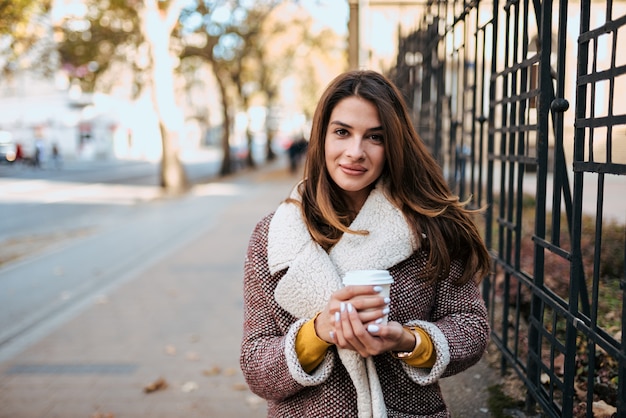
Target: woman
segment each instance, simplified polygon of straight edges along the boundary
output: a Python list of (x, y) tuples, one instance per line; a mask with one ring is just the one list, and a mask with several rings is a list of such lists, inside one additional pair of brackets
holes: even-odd
[[(244, 331), (240, 364), (251, 391), (268, 400), (268, 417), (450, 417), (438, 385), (438, 379), (463, 371), (480, 360), (489, 338), (488, 316), (477, 284), (489, 271), (489, 255), (463, 202), (451, 194), (437, 165), (414, 130), (400, 92), (387, 78), (373, 71), (350, 71), (335, 78), (322, 96), (314, 116), (303, 180), (295, 187), (290, 197), (257, 225), (251, 237), (245, 264), (244, 293)], [(381, 296), (379, 286), (343, 286), (341, 278), (347, 271), (361, 269), (386, 269), (394, 278), (389, 299)], [(388, 323), (381, 321), (388, 314)]]

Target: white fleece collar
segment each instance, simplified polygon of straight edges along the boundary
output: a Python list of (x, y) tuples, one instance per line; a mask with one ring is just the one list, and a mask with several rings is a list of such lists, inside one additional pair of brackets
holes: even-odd
[[(311, 317), (324, 308), (330, 294), (342, 287), (341, 278), (346, 271), (358, 269), (387, 269), (408, 258), (418, 248), (403, 213), (385, 197), (380, 181), (366, 201), (350, 228), (354, 230), (369, 230), (369, 235), (345, 234), (328, 254), (318, 244), (313, 241), (307, 229), (298, 205), (291, 203), (283, 203), (277, 209), (271, 222), (268, 235), (268, 259), (270, 272), (273, 274), (285, 268), (290, 268), (279, 284), (275, 293), (278, 303), (285, 309), (298, 318)], [(291, 194), (291, 198), (300, 200), (297, 186)]]
[[(287, 271), (276, 287), (274, 294), (277, 302), (281, 307), (297, 318), (311, 318), (324, 309), (332, 293), (342, 287), (341, 278), (346, 271), (357, 269), (387, 269), (408, 258), (418, 248), (403, 213), (387, 199), (384, 193), (382, 182), (378, 182), (350, 227), (353, 230), (368, 230), (368, 235), (345, 234), (329, 253), (312, 240), (304, 222), (299, 205), (292, 203), (284, 203), (279, 206), (271, 221), (268, 236), (268, 262), (272, 275), (287, 267)], [(348, 371), (357, 390), (358, 398), (359, 417), (386, 417), (386, 412), (382, 392), (372, 358), (365, 360), (354, 351), (338, 349), (339, 356)], [(291, 194), (291, 198), (301, 200), (297, 185)]]

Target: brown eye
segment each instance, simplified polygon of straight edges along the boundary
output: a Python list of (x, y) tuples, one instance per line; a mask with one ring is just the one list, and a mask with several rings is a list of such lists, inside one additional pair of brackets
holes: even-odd
[(374, 134), (369, 136), (369, 138), (375, 143), (379, 144), (383, 143), (383, 136), (378, 134)]

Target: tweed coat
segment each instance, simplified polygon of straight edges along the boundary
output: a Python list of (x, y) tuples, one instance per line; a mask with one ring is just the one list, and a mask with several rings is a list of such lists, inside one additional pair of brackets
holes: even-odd
[[(268, 417), (450, 417), (440, 391), (438, 379), (464, 370), (477, 362), (485, 350), (489, 333), (486, 310), (477, 285), (473, 280), (459, 287), (452, 282), (463, 273), (460, 261), (453, 262), (448, 277), (434, 283), (427, 280), (425, 273), (427, 254), (413, 237), (402, 213), (386, 199), (380, 183), (370, 195), (350, 228), (369, 230), (368, 236), (347, 234), (327, 253), (311, 240), (297, 205), (285, 202), (258, 223), (251, 236), (244, 267), (244, 332), (241, 348), (240, 364), (250, 390), (268, 401)], [(341, 277), (346, 271), (359, 268), (388, 269), (395, 281), (391, 286), (389, 320), (408, 325), (418, 325), (428, 333), (434, 343), (437, 359), (432, 368), (414, 368), (386, 353), (363, 360), (356, 352), (331, 347), (320, 365), (310, 375), (303, 371), (295, 351), (295, 338), (302, 325), (323, 309), (332, 292), (341, 287)], [(291, 198), (299, 198), (295, 188)]]

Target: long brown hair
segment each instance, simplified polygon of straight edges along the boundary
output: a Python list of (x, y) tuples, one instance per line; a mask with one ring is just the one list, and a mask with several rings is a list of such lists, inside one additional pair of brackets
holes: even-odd
[(302, 210), (312, 238), (328, 251), (346, 233), (368, 233), (364, 231), (355, 231), (348, 229), (352, 218), (344, 193), (331, 179), (325, 164), (325, 140), (331, 114), (336, 105), (345, 98), (354, 96), (370, 101), (378, 110), (383, 132), (386, 163), (381, 176), (385, 183), (387, 196), (405, 215), (416, 237), (426, 236), (423, 247), (430, 252), (428, 260), (433, 280), (447, 275), (452, 261), (458, 259), (464, 263), (464, 272), (459, 282), (464, 283), (473, 278), (479, 280), (489, 273), (490, 263), (489, 254), (471, 217), (472, 211), (465, 208), (466, 204), (453, 195), (444, 179), (439, 166), (420, 139), (411, 122), (407, 108), (398, 89), (383, 75), (373, 71), (361, 70), (342, 73), (331, 82), (321, 97), (314, 115), (303, 180), (300, 186), (302, 197)]

